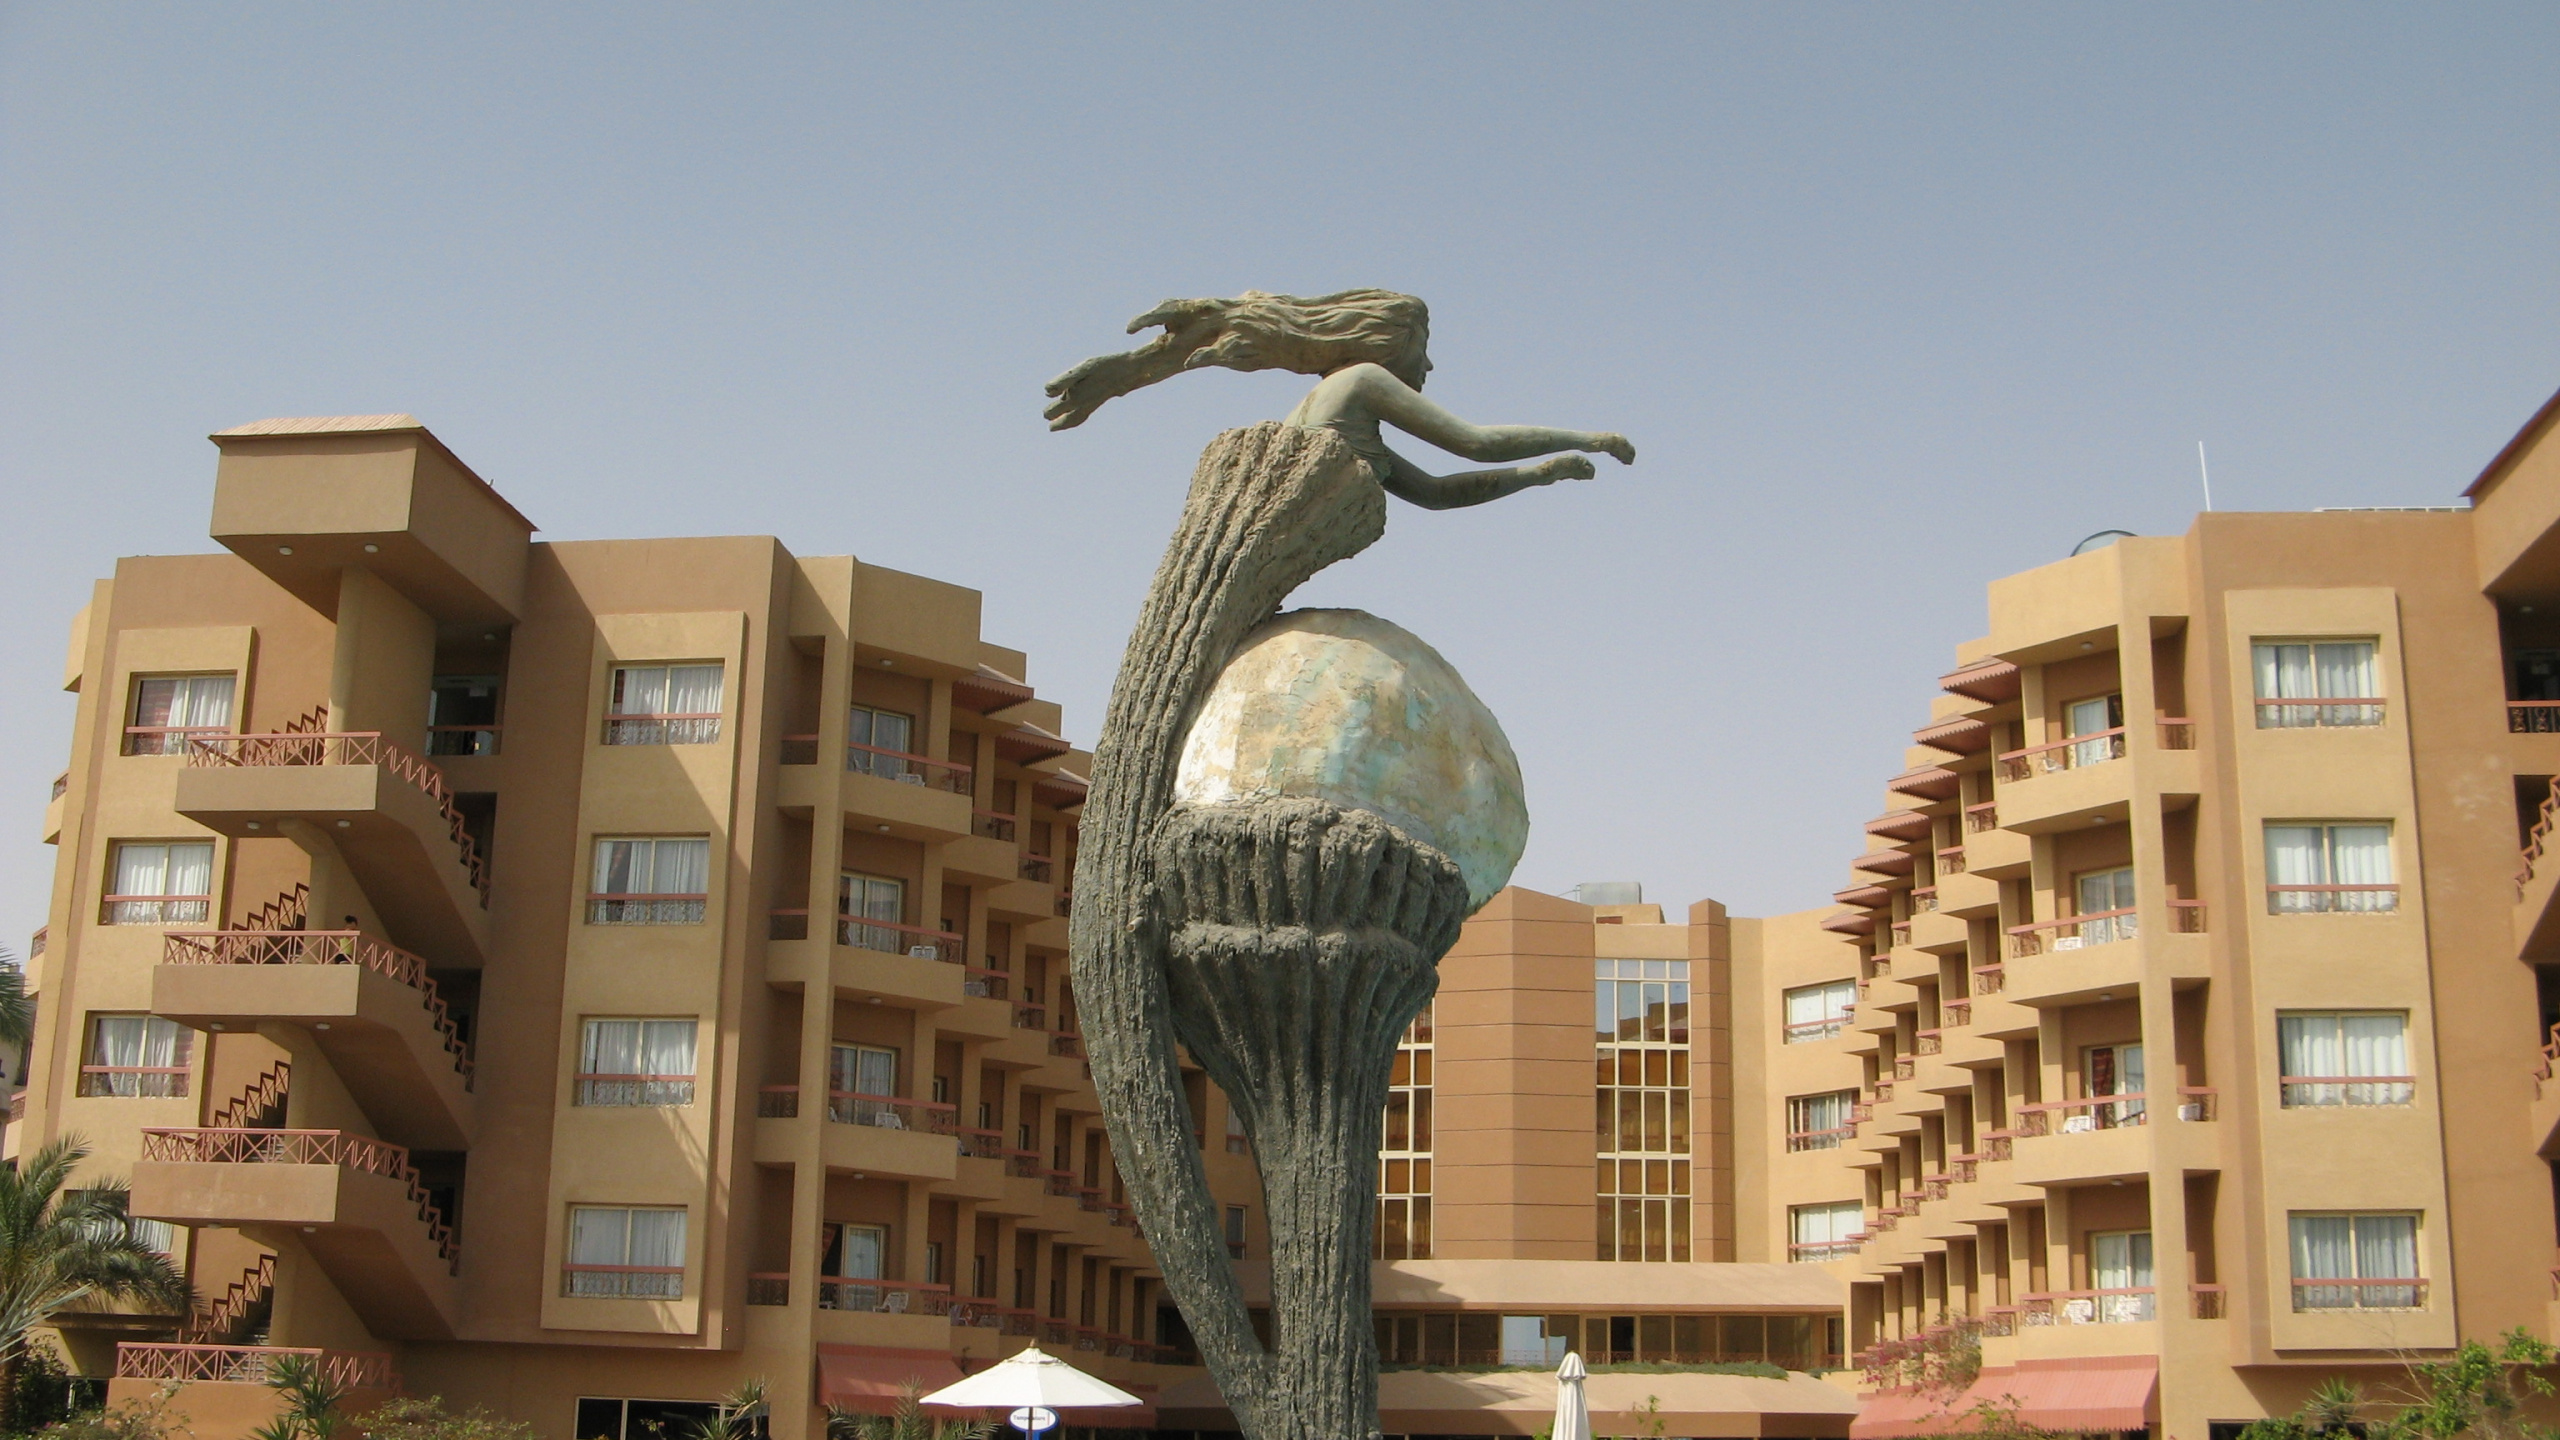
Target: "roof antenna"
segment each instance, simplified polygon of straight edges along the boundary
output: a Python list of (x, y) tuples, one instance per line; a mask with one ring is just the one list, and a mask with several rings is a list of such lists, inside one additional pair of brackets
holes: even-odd
[(2203, 489), (2205, 511), (2209, 513), (2214, 510), (2210, 486), (2209, 470), (2206, 460), (2205, 444), (2200, 440), (2198, 444), (2199, 468)]

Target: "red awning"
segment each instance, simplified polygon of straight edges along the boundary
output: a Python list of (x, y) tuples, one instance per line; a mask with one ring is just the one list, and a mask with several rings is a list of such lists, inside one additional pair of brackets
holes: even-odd
[(1949, 1401), (1894, 1391), (1878, 1391), (1863, 1396), (1860, 1410), (1850, 1427), (1850, 1440), (1887, 1440), (1891, 1438), (1929, 1434), (1945, 1428), (1944, 1412), (1951, 1406)]
[(1927, 814), (1911, 810), (1895, 810), (1869, 821), (1864, 828), (1867, 833), (1908, 841), (1916, 841), (1929, 838), (1933, 832), (1933, 822)]
[(1000, 758), (1019, 764), (1030, 764), (1069, 753), (1073, 748), (1073, 743), (1039, 726), (1024, 722), (996, 736), (995, 745)]
[(1916, 857), (1909, 851), (1889, 849), (1869, 852), (1853, 862), (1853, 869), (1876, 875), (1899, 876), (1912, 874), (1916, 867)]
[(1882, 885), (1855, 886), (1834, 892), (1833, 899), (1837, 903), (1869, 910), (1880, 909), (1890, 903), (1891, 892)]
[(944, 1351), (863, 1347), (822, 1344), (818, 1346), (819, 1402), (860, 1413), (885, 1415), (893, 1413), (901, 1399), (911, 1391), (923, 1395), (959, 1382), (964, 1376), (950, 1354)]
[(953, 682), (953, 696), (955, 703), (984, 714), (1025, 702), (1035, 697), (1032, 687), (985, 664), (980, 664), (973, 675), (960, 677)]
[(1875, 927), (1874, 917), (1869, 914), (1852, 912), (1833, 916), (1821, 922), (1820, 928), (1826, 931), (1845, 934), (1871, 934)]
[(2012, 663), (1994, 657), (1973, 663), (1941, 677), (1939, 682), (1943, 690), (1985, 702), (1996, 703), (2019, 698), (2022, 688), (2020, 668)]
[(1980, 720), (1969, 717), (1959, 717), (1919, 728), (1913, 732), (1914, 743), (1958, 755), (1977, 753), (1989, 749), (1991, 741), (1990, 725)]
[(2018, 1408), (2018, 1419), (2025, 1425), (2053, 1432), (2119, 1432), (2140, 1430), (2157, 1420), (2157, 1356), (2135, 1355), (2023, 1361), (2011, 1371), (1984, 1370), (1965, 1396), (1960, 1410), (1989, 1401), (2006, 1408), (2013, 1396)]

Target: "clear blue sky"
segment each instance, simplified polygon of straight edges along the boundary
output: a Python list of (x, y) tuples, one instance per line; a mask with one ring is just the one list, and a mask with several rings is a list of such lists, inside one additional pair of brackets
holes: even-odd
[(557, 538), (754, 532), (982, 588), (989, 637), (1030, 651), (1034, 680), (1089, 742), (1126, 627), (1207, 436), (1287, 409), (1304, 380), (1206, 372), (1113, 404), (1078, 432), (1046, 433), (1039, 387), (1162, 297), (1387, 285), (1433, 305), (1436, 397), (1468, 417), (1626, 431), (1643, 450), (1637, 467), (1451, 515), (1397, 508), (1386, 541), (1305, 594), (1376, 611), (1436, 643), (1501, 715), (1523, 759), (1535, 824), (1523, 884), (1631, 877), (1674, 904), (1713, 894), (1747, 914), (1806, 907), (1838, 884), (1954, 645), (1980, 631), (1985, 580), (2057, 557), (2094, 530), (2180, 531), (2198, 502), (2195, 443), (2209, 442), (2223, 508), (2448, 502), (2560, 380), (2560, 6), (1760, 6), (174, 6), (17, 3), (0, 15), (0, 463), (14, 541), (0, 646), (0, 936), (15, 949), (41, 920), (53, 853), (33, 840), (73, 711), (57, 686), (65, 622), (117, 555), (205, 550), (214, 429), (267, 416), (410, 410)]

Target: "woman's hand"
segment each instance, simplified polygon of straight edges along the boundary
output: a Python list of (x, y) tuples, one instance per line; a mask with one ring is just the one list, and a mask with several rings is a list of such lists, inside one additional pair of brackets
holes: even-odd
[(1635, 458), (1635, 449), (1625, 436), (1612, 432), (1595, 434), (1583, 448), (1590, 452), (1610, 455), (1623, 464), (1632, 464)]

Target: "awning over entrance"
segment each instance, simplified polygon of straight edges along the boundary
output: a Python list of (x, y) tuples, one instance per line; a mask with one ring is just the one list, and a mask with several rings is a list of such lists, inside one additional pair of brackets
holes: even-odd
[[(1702, 1437), (1796, 1437), (1800, 1440), (1835, 1440), (1846, 1435), (1858, 1400), (1847, 1391), (1797, 1373), (1783, 1380), (1704, 1373), (1601, 1373), (1592, 1375), (1585, 1386), (1596, 1434), (1634, 1434), (1655, 1417), (1634, 1414), (1651, 1398), (1667, 1434)], [(1557, 1382), (1552, 1374), (1537, 1371), (1476, 1373), (1389, 1371), (1380, 1376), (1381, 1429), (1389, 1434), (1535, 1436), (1553, 1424)], [(1158, 1403), (1162, 1425), (1174, 1429), (1233, 1430), (1234, 1422), (1213, 1382), (1201, 1376), (1166, 1389)]]
[(1850, 1431), (1851, 1440), (1888, 1440), (1892, 1437), (1932, 1436), (1970, 1427), (1965, 1417), (1981, 1404), (2014, 1409), (2021, 1424), (2061, 1434), (2142, 1430), (2157, 1420), (2157, 1356), (2111, 1356), (2061, 1360), (2027, 1360), (2015, 1366), (1984, 1370), (1962, 1395), (1951, 1398), (1884, 1392), (1869, 1395)]
[(948, 1351), (859, 1347), (821, 1344), (818, 1349), (820, 1403), (866, 1414), (891, 1414), (907, 1393), (924, 1394), (958, 1382), (963, 1376)]

